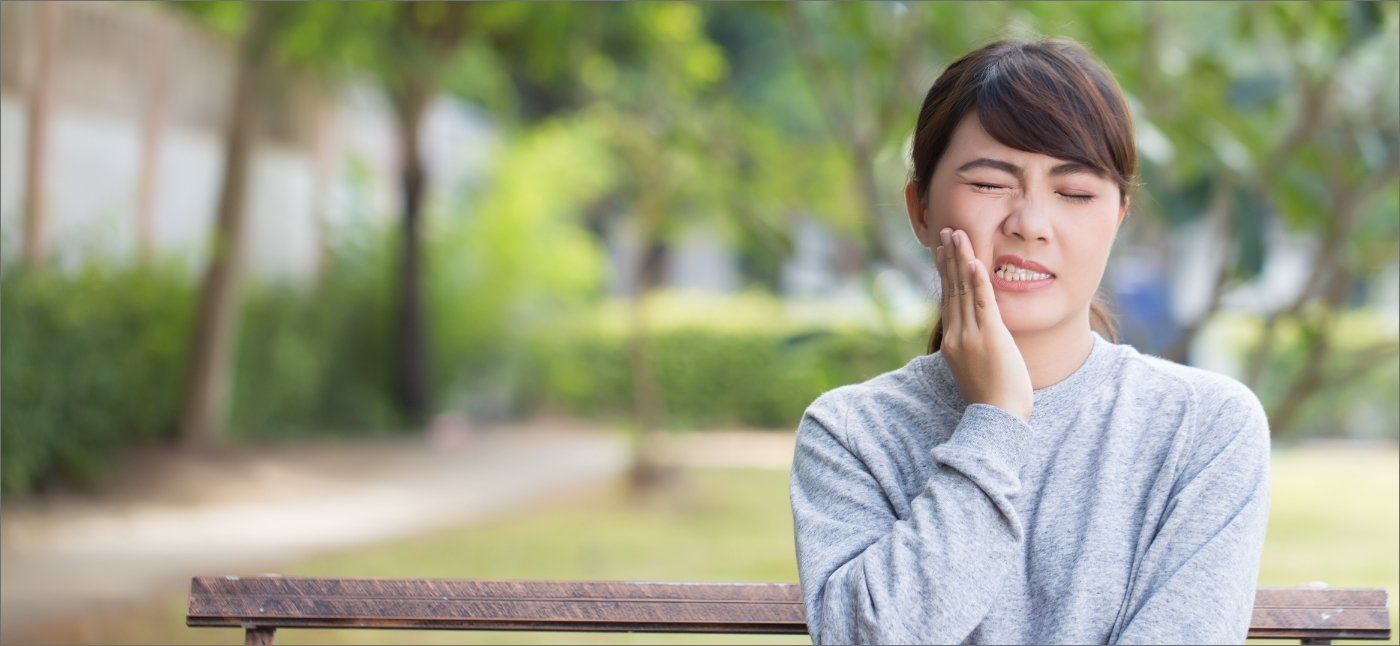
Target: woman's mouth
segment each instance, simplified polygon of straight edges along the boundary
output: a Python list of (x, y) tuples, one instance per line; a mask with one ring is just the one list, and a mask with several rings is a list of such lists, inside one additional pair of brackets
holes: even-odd
[(1007, 264), (990, 275), (995, 289), (1013, 292), (1024, 292), (1036, 290), (1049, 286), (1056, 278), (1052, 275), (1027, 271)]

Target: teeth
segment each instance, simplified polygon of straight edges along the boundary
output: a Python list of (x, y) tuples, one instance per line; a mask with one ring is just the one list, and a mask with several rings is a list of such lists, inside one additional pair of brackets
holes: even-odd
[(1005, 265), (997, 271), (998, 275), (1004, 280), (1009, 281), (1021, 281), (1045, 279), (1052, 277), (1048, 274), (1034, 272), (1018, 267), (1011, 265)]

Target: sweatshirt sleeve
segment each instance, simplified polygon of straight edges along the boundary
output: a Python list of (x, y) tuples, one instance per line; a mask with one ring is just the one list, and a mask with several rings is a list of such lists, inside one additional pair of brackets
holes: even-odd
[(1001, 408), (981, 403), (969, 404), (951, 438), (930, 451), (936, 468), (910, 504), (908, 518), (898, 518), (885, 490), (846, 439), (846, 412), (839, 400), (825, 395), (806, 410), (799, 426), (790, 483), (798, 569), (809, 633), (814, 644), (915, 643), (961, 643), (987, 615), (1023, 545), (1023, 527), (1010, 499), (1020, 488), (1019, 472), (1030, 441), (1031, 428), (1024, 420)]
[(1154, 538), (1135, 569), (1120, 617), (1121, 629), (1112, 643), (1243, 644), (1251, 618), (1270, 501), (1270, 436), (1267, 418), (1258, 398), (1242, 384), (1235, 382), (1225, 391), (1234, 393), (1198, 430), (1199, 439), (1185, 461)]

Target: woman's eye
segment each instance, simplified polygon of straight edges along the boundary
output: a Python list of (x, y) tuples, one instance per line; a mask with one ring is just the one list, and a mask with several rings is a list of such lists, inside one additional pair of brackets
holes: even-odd
[[(991, 192), (1003, 190), (1007, 188), (1006, 186), (981, 183), (970, 183), (975, 189), (981, 192)], [(1074, 202), (1088, 202), (1094, 200), (1095, 196), (1091, 194), (1074, 194), (1058, 193), (1063, 197)]]

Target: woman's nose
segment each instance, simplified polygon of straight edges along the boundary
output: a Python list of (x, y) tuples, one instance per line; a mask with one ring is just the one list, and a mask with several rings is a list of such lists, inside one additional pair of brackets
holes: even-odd
[(1051, 232), (1050, 220), (1044, 204), (1034, 199), (1021, 198), (1013, 203), (1012, 208), (1003, 225), (1003, 229), (1007, 235), (1030, 241), (1049, 240)]

